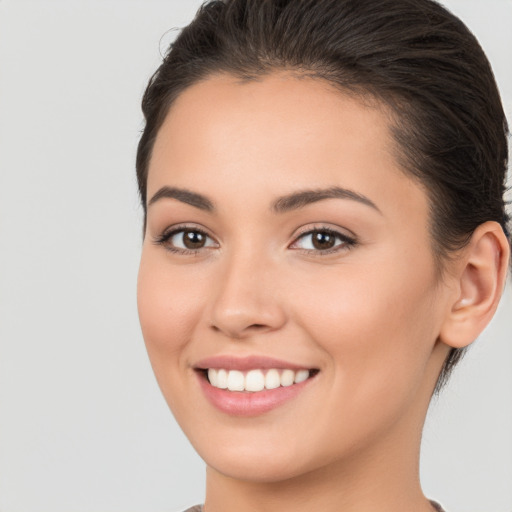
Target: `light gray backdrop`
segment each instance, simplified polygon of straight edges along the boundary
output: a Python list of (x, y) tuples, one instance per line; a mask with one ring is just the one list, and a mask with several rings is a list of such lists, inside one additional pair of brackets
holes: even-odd
[[(161, 52), (177, 32), (168, 30), (188, 23), (200, 1), (114, 0), (66, 0), (56, 1), (0, 0), (0, 512), (85, 512), (176, 511), (203, 500), (204, 468), (175, 424), (153, 379), (137, 321), (135, 294), (141, 223), (134, 174), (135, 149), (142, 123), (139, 104), (146, 81), (159, 62)], [(497, 317), (469, 354), (439, 403), (432, 408), (424, 436), (422, 475), (426, 493), (440, 500), (452, 512), (512, 512), (512, 295), (509, 289)], [(512, 113), (512, 2), (508, 0), (446, 0), (445, 4), (466, 21), (480, 39), (493, 64), (510, 118)]]

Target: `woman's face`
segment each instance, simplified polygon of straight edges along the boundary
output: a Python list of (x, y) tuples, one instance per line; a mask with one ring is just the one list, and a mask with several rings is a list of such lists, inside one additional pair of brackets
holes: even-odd
[(147, 223), (138, 284), (138, 301), (141, 325), (154, 372), (168, 404), (192, 444), (213, 470), (238, 478), (260, 481), (278, 481), (329, 466), (408, 449), (410, 439), (418, 440), (427, 404), (447, 348), (436, 341), (447, 305), (447, 293), (437, 276), (429, 238), (427, 197), (421, 188), (398, 168), (385, 109), (363, 104), (318, 80), (275, 74), (257, 81), (241, 82), (229, 76), (213, 77), (186, 89), (173, 105), (157, 137), (149, 170)]

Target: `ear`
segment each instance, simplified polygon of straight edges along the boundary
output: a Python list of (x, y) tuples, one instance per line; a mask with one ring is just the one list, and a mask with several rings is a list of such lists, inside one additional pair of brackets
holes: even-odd
[(472, 235), (470, 242), (461, 252), (460, 260), (457, 260), (455, 277), (456, 283), (453, 296), (448, 304), (449, 308), (441, 329), (440, 336), (441, 341), (454, 348), (462, 348), (473, 342), (488, 324), (496, 311), (505, 283), (507, 274), (510, 246), (501, 226), (497, 222), (489, 221), (479, 226)]

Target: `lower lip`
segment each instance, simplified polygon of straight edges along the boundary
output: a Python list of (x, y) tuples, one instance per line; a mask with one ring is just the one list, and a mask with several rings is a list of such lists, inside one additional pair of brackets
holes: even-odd
[(311, 377), (300, 383), (285, 387), (281, 387), (270, 390), (264, 390), (257, 392), (242, 392), (230, 391), (213, 387), (203, 375), (198, 374), (199, 381), (203, 392), (211, 404), (224, 413), (235, 416), (255, 416), (263, 414), (270, 411), (291, 400), (304, 390), (314, 378)]

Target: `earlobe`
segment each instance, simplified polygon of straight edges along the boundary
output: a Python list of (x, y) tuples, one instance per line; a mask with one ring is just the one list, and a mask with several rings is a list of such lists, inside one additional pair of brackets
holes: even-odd
[(496, 311), (505, 283), (507, 273), (510, 248), (506, 237), (501, 227), (498, 223), (490, 221), (479, 226), (472, 235), (470, 243), (462, 252), (460, 264), (457, 270), (457, 292), (449, 305), (449, 310), (443, 324), (440, 334), (441, 341), (454, 348), (462, 348), (473, 342), (480, 334), (489, 322)]

